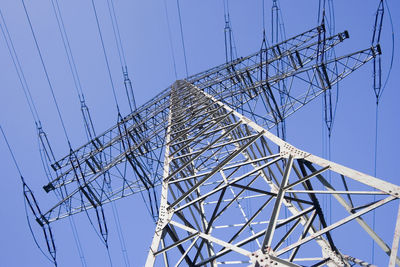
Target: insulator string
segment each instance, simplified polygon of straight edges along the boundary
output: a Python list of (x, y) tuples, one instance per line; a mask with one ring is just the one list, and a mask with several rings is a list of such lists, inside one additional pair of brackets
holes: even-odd
[(20, 0), (22, 1), (24, 11), (32, 34), (37, 51), (40, 58), (41, 64), (45, 74), (48, 85), (50, 89), (53, 101), (56, 107), (57, 113), (61, 123), (65, 137), (68, 143), (69, 147), (71, 147), (71, 146), (66, 128), (64, 122), (54, 91), (53, 87), (51, 83), (45, 63), (38, 43), (35, 32), (34, 31), (24, 0)]

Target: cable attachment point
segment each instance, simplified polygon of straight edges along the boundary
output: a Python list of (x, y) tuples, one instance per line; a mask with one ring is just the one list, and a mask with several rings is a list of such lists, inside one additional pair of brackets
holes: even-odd
[[(42, 213), (40, 209), (37, 201), (32, 191), (29, 187), (25, 182), (23, 177), (21, 175), (21, 180), (23, 184), (23, 191), (24, 197), (31, 211), (34, 216), (36, 221), (42, 229), (44, 236), (46, 244), (47, 250), (51, 258), (50, 260), (57, 266), (56, 255), (56, 248), (54, 240), (54, 236), (48, 220)], [(36, 239), (32, 231), (33, 238)], [(39, 245), (37, 244), (40, 250), (41, 249)]]

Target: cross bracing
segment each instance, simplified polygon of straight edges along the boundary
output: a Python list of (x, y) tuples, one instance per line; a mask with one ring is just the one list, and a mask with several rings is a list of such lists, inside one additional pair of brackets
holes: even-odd
[[(257, 266), (347, 266), (360, 260), (354, 255), (348, 256), (346, 251), (341, 251), (333, 236), (347, 223), (355, 220), (391, 258), (393, 266), (395, 261), (400, 262), (397, 256), (396, 234), (391, 247), (377, 235), (361, 216), (399, 198), (400, 187), (318, 157), (291, 146), (251, 120), (187, 81), (177, 81), (171, 90), (170, 112), (167, 132), (159, 219), (145, 266), (213, 266), (230, 263)], [(331, 194), (341, 207), (340, 220), (328, 222), (321, 206), (322, 194)], [(347, 185), (356, 182), (358, 188), (365, 186), (365, 190), (351, 191)], [(327, 172), (332, 172), (335, 181), (328, 182)], [(376, 195), (376, 201), (371, 202), (367, 195)], [(291, 213), (284, 217), (283, 206)], [(339, 180), (344, 190), (335, 188)], [(192, 125), (198, 125), (190, 131), (183, 131)], [(188, 110), (198, 110), (194, 116)], [(252, 209), (245, 209), (250, 205)]]
[[(139, 192), (147, 196), (152, 215), (159, 220), (147, 262), (149, 266), (154, 264), (199, 266), (203, 265), (236, 264), (263, 266), (265, 259), (282, 266), (299, 266), (295, 264), (341, 266), (364, 262), (348, 251), (341, 251), (333, 235), (347, 223), (354, 221), (395, 261), (398, 248), (378, 236), (361, 216), (396, 199), (400, 191), (396, 186), (325, 160), (291, 146), (268, 131), (351, 73), (381, 53), (379, 45), (342, 56), (319, 61), (320, 56), (350, 37), (346, 31), (321, 40), (320, 36), (326, 29), (320, 26), (246, 57), (240, 58), (175, 83), (106, 131), (51, 165), (55, 175), (44, 188), (47, 192), (54, 191), (61, 200), (43, 212), (35, 205), (31, 206), (39, 223), (47, 234), (51, 236), (50, 222), (93, 208), (97, 214), (100, 233), (107, 232), (102, 205)], [(329, 223), (321, 205), (322, 195), (331, 195), (342, 209), (340, 220)], [(331, 183), (326, 177), (329, 172), (338, 174), (337, 181)], [(376, 195), (377, 201), (371, 203), (365, 196)], [(362, 190), (353, 190), (353, 183), (364, 186)], [(28, 201), (35, 202), (32, 195), (26, 194)], [(281, 216), (284, 209), (289, 212), (289, 216)], [(286, 86), (279, 86), (284, 81)]]
[[(316, 59), (320, 54), (345, 41), (349, 36), (346, 31), (327, 38), (323, 48), (317, 36), (326, 29), (320, 26), (246, 57), (240, 58), (188, 78), (187, 81), (251, 119), (261, 126), (270, 129), (283, 119), (289, 116), (322, 93), (328, 88), (344, 78), (380, 53), (379, 46), (372, 47), (343, 56), (331, 59), (319, 64), (315, 64)], [(152, 190), (161, 184), (166, 131), (170, 109), (171, 86), (169, 87), (108, 130), (51, 165), (55, 175), (50, 183), (44, 186), (45, 191), (54, 191), (61, 196), (61, 201), (47, 210), (41, 219), (45, 224), (75, 213), (83, 211), (138, 192), (145, 192), (152, 204), (153, 216), (157, 216), (157, 194)], [(281, 93), (279, 83), (284, 80), (289, 87), (283, 92), (286, 96), (284, 105), (280, 105), (277, 100)], [(189, 131), (197, 125), (191, 125), (185, 130)], [(338, 71), (334, 70), (335, 63), (340, 67)], [(196, 106), (192, 112), (197, 112)], [(65, 204), (68, 212), (64, 211)]]

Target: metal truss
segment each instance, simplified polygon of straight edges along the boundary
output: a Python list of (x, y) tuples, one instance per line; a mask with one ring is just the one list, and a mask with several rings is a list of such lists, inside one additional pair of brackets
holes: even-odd
[[(220, 264), (233, 264), (247, 266), (350, 266), (354, 263), (371, 265), (354, 257), (351, 251), (340, 251), (340, 245), (334, 237), (350, 222), (356, 222), (390, 257), (390, 267), (400, 263), (396, 255), (400, 228), (400, 219), (398, 215), (392, 248), (368, 226), (362, 216), (399, 198), (400, 187), (316, 156), (292, 146), (204, 90), (187, 81), (176, 81), (171, 91), (167, 133), (165, 141), (165, 151), (159, 217), (147, 261), (145, 266), (216, 266)], [(335, 213), (340, 219), (329, 223), (321, 204), (326, 193), (336, 200)], [(330, 183), (326, 177), (330, 171), (332, 178)], [(371, 203), (370, 195), (375, 195), (377, 199)], [(349, 189), (355, 187), (363, 189), (356, 191)], [(289, 212), (285, 217), (284, 208)]]
[[(170, 87), (121, 120), (115, 125), (86, 144), (71, 152), (63, 158), (51, 164), (54, 174), (52, 179), (44, 188), (47, 192), (54, 191), (62, 199), (37, 218), (41, 224), (48, 224), (59, 219), (93, 208), (97, 211), (104, 204), (137, 193), (145, 194), (150, 204), (152, 215), (157, 218), (158, 206), (157, 191), (163, 180), (164, 174), (164, 156), (167, 145), (166, 140), (169, 116), (173, 112), (171, 102), (174, 89)], [(321, 50), (321, 40), (317, 37), (325, 30), (323, 26), (319, 26), (266, 49), (262, 49), (256, 53), (219, 66), (190, 77), (185, 80), (201, 91), (235, 111), (246, 116), (260, 126), (268, 130), (284, 119), (292, 114), (380, 53), (379, 45), (344, 56), (330, 59), (323, 63), (316, 63), (319, 56), (349, 38), (347, 31), (326, 38)], [(194, 103), (186, 103), (191, 109), (185, 120), (197, 119), (197, 113), (210, 109), (194, 98), (187, 98)], [(183, 135), (200, 126), (207, 118), (198, 124), (188, 124), (181, 130)], [(283, 94), (285, 100), (282, 106), (279, 100)], [(285, 86), (279, 86), (284, 80)], [(211, 107), (216, 105), (208, 102)]]

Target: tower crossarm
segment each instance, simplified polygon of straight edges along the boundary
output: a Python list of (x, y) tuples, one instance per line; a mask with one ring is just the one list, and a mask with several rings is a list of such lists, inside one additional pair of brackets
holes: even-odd
[[(107, 154), (109, 148), (110, 154), (113, 155), (112, 150), (118, 151), (123, 135), (135, 142), (139, 139), (144, 139), (146, 129), (153, 129), (152, 125), (148, 122), (149, 118), (161, 110), (165, 109), (165, 106), (153, 107), (147, 108), (149, 103), (140, 109), (122, 120), (112, 128), (83, 146), (73, 152), (80, 165), (84, 164), (88, 166), (87, 171), (94, 171), (99, 165), (100, 161), (107, 161), (107, 156), (102, 154)], [(318, 56), (318, 42), (302, 47), (301, 45), (312, 39), (310, 37), (296, 45), (292, 44), (292, 48), (301, 48), (300, 50), (296, 50), (293, 57), (291, 50), (281, 51), (280, 46), (291, 44), (290, 40), (296, 40), (300, 37), (290, 39), (286, 42), (275, 45), (268, 49), (259, 53), (263, 54), (272, 53), (272, 58), (268, 60), (263, 60), (256, 64), (249, 67), (239, 65), (235, 67), (233, 64), (224, 70), (229, 74), (223, 79), (233, 79), (235, 77), (247, 85), (245, 77), (241, 80), (237, 77), (244, 77), (246, 73), (252, 84), (253, 80), (250, 76), (259, 70), (260, 76), (258, 80), (262, 80), (262, 69), (267, 65), (273, 66), (275, 61), (279, 61), (288, 66), (285, 73), (280, 73), (278, 68), (274, 68), (274, 77), (290, 72), (306, 65)], [(55, 189), (59, 185), (71, 182), (65, 180), (65, 176), (72, 172), (73, 168), (70, 165), (69, 155), (51, 165), (57, 173), (57, 177), (46, 186), (44, 190), (49, 191)], [(327, 39), (326, 51), (348, 37), (348, 33), (344, 32)], [(139, 147), (142, 151), (149, 152), (150, 144), (145, 142), (145, 147)], [(207, 76), (200, 81), (202, 87), (206, 87), (204, 81), (211, 78)], [(320, 26), (309, 32), (304, 33), (301, 37), (307, 36), (306, 33), (311, 33), (321, 29)], [(258, 58), (258, 53), (248, 59), (249, 63), (253, 61), (253, 57)], [(234, 69), (238, 68), (242, 68), (232, 74), (230, 68)], [(218, 82), (215, 76), (216, 81), (208, 86), (210, 88)], [(267, 75), (263, 79), (270, 79)], [(315, 37), (315, 33), (310, 35)], [(298, 62), (296, 66), (295, 60)], [(248, 89), (253, 91), (256, 89)], [(160, 121), (156, 122), (160, 125)], [(256, 77), (254, 81), (257, 81)], [(154, 102), (159, 103), (160, 101)]]
[[(248, 83), (248, 76), (256, 72), (259, 74), (259, 79), (267, 79), (271, 76), (274, 76), (302, 68), (311, 62), (315, 60), (324, 53), (328, 51), (349, 37), (348, 31), (345, 31), (326, 38), (324, 47), (321, 48), (322, 40), (312, 39), (300, 46), (292, 46), (285, 49), (281, 43), (281, 48), (277, 49), (277, 45), (268, 48), (262, 49), (256, 53), (243, 59), (226, 64), (225, 68), (219, 69), (216, 71), (208, 73), (200, 78), (192, 79), (188, 78), (189, 81), (200, 88), (206, 88), (222, 82), (228, 79), (235, 83)], [(261, 73), (260, 68), (261, 68), (265, 71)]]
[[(269, 58), (275, 58), (280, 56), (284, 52), (293, 51), (302, 47), (311, 42), (314, 42), (318, 40), (318, 36), (320, 32), (324, 32), (325, 28), (322, 26), (318, 26), (288, 39), (279, 43), (273, 45), (267, 49), (262, 49), (261, 51), (269, 53)], [(231, 65), (235, 65), (239, 66), (240, 64), (258, 56), (260, 51), (252, 54), (244, 57), (241, 57), (230, 62), (226, 63), (220, 65), (197, 74), (188, 77), (187, 80), (193, 83), (195, 83), (208, 77), (217, 76), (219, 72), (224, 71)]]
[[(205, 82), (197, 81), (193, 83), (201, 89), (232, 107), (232, 108), (241, 110), (248, 116), (264, 127), (270, 129), (283, 119), (294, 113), (294, 112), (357, 69), (381, 53), (379, 46), (375, 46), (343, 56), (327, 60), (326, 62), (307, 66), (297, 69), (293, 68), (287, 69), (284, 73), (277, 71), (276, 73), (267, 75), (267, 69), (269, 65), (257, 65), (250, 68), (245, 67), (235, 71), (235, 78), (232, 78), (232, 72), (226, 72), (224, 76), (219, 77), (218, 82)], [(285, 95), (285, 101), (282, 105), (278, 100), (281, 94)], [(288, 85), (284, 91), (279, 84), (284, 81)]]
[[(52, 165), (57, 176), (43, 188), (48, 192), (54, 190), (62, 190), (64, 198), (45, 213), (45, 221), (50, 222), (135, 193), (147, 191), (161, 184), (163, 173), (163, 163), (167, 131), (172, 89), (170, 87), (126, 117), (122, 119), (113, 127)], [(290, 42), (285, 42), (298, 50), (285, 50), (273, 59), (262, 58), (270, 49), (257, 53), (238, 64), (225, 64), (225, 69), (215, 70), (187, 79), (197, 88), (236, 111), (241, 112), (265, 129), (270, 129), (286, 117), (292, 114), (330, 87), (344, 78), (380, 53), (379, 45), (344, 56), (330, 59), (323, 63), (312, 64), (318, 56), (318, 42), (312, 42), (320, 28), (316, 28), (306, 34), (300, 35), (303, 41), (292, 38)], [(187, 95), (183, 106), (175, 111), (175, 121), (187, 120), (187, 115), (197, 119), (199, 113), (204, 115), (197, 124), (184, 124), (175, 132), (181, 136), (171, 145), (181, 148), (173, 162), (179, 166), (190, 155), (199, 154), (197, 150), (187, 151), (185, 135), (199, 125), (203, 127), (202, 134), (207, 133), (207, 116), (216, 116), (215, 120), (224, 120), (225, 114), (220, 114), (220, 108), (209, 109), (212, 104), (203, 95), (197, 98)], [(327, 39), (325, 51), (338, 44), (349, 36), (344, 32)], [(292, 86), (285, 91), (286, 101), (282, 106), (276, 101), (281, 89), (279, 83), (284, 80)], [(278, 67), (273, 71), (267, 70), (275, 62), (284, 65), (284, 73)], [(67, 205), (68, 213), (62, 212), (61, 206)], [(225, 125), (227, 131), (235, 125)], [(203, 110), (208, 110), (210, 114), (202, 114)], [(301, 42), (296, 47), (295, 40)], [(338, 68), (334, 70), (336, 64)]]

